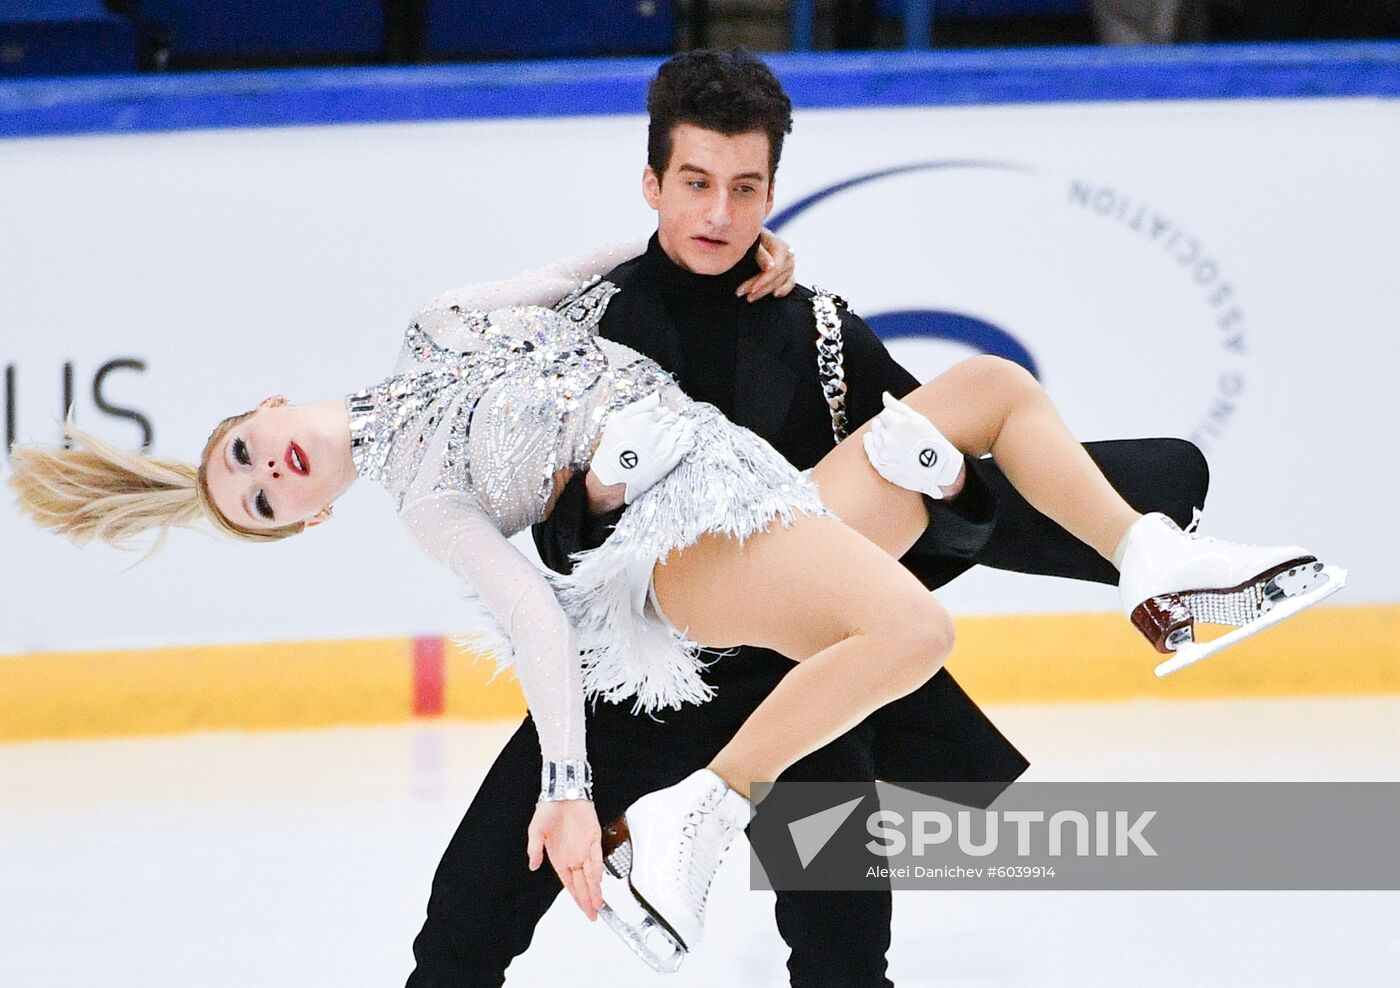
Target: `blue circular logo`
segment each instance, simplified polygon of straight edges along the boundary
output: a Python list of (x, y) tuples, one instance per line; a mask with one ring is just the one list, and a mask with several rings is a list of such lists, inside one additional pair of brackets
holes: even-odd
[[(969, 314), (939, 310), (909, 309), (881, 313), (863, 314), (866, 323), (885, 341), (902, 338), (939, 339), (961, 344), (978, 351), (1012, 360), (1039, 378), (1038, 365), (1026, 346), (1005, 329)], [(969, 159), (910, 163), (859, 175), (837, 182), (809, 194), (770, 218), (768, 227), (776, 232), (800, 215), (825, 201), (863, 185), (916, 172), (976, 169), (989, 169), (1025, 172), (1026, 168), (1002, 162)]]

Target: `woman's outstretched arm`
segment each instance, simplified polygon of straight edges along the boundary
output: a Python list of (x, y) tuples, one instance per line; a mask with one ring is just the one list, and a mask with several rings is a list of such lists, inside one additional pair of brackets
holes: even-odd
[(608, 244), (507, 278), (470, 284), (446, 292), (431, 301), (425, 308), (431, 309), (456, 307), (487, 311), (514, 306), (536, 305), (550, 307), (594, 277), (603, 275), (625, 260), (643, 253), (646, 247), (645, 238)]
[[(586, 760), (583, 693), (579, 655), (570, 623), (541, 572), (514, 547), (468, 494), (438, 492), (405, 503), (400, 518), (421, 548), (466, 581), (509, 641), (491, 641), (493, 628), (484, 629), (484, 645), (497, 653), (498, 661), (510, 657), (538, 730), (544, 766), (562, 773), (580, 773)], [(591, 919), (602, 905), (600, 832), (591, 797), (555, 794), (554, 801), (541, 801), (529, 829), (530, 868), (538, 868), (545, 853), (564, 886)]]

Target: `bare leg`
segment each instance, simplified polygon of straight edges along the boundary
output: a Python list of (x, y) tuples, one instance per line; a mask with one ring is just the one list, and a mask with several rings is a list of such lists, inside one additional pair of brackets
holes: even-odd
[[(1345, 585), (1345, 570), (1325, 567), (1299, 546), (1247, 546), (1217, 542), (1203, 555), (1192, 539), (1173, 527), (1149, 526), (1137, 529), (1136, 555), (1125, 537), (1141, 516), (1124, 501), (1070, 433), (1040, 385), (1021, 368), (1003, 359), (983, 356), (967, 360), (905, 397), (905, 402), (936, 425), (948, 440), (969, 456), (990, 453), (1019, 492), (1035, 507), (1120, 568), (1120, 602), (1135, 625), (1159, 652), (1177, 654), (1157, 667), (1158, 676), (1180, 669), (1328, 597)], [(846, 523), (897, 556), (907, 550), (922, 530), (926, 520), (921, 497), (885, 481), (864, 457), (864, 427), (821, 461), (815, 472), (824, 500)], [(1194, 644), (1194, 621), (1223, 622), (1239, 629), (1211, 642)], [(1286, 609), (1275, 606), (1280, 600), (1292, 601)]]
[[(772, 648), (801, 663), (756, 710), (709, 767), (745, 795), (750, 781), (774, 779), (792, 762), (843, 733), (875, 709), (913, 690), (936, 671), (952, 646), (952, 626), (946, 612), (895, 559), (909, 549), (929, 522), (921, 496), (885, 481), (864, 456), (864, 426), (824, 458), (813, 473), (825, 502), (846, 524), (806, 519), (787, 530), (777, 527), (740, 545), (721, 536), (708, 536), (656, 568), (654, 578), (659, 601), (670, 619), (693, 639), (716, 648), (747, 644)], [(1015, 363), (981, 356), (963, 362), (904, 398), (968, 455), (992, 454), (1017, 489), (1037, 508), (1110, 559), (1138, 513), (1123, 501), (1070, 433), (1038, 382)]]
[(745, 643), (774, 649), (800, 663), (759, 706), (709, 766), (734, 789), (747, 796), (751, 782), (775, 780), (788, 765), (844, 733), (881, 706), (913, 691), (938, 670), (952, 647), (953, 631), (950, 617), (919, 582), (883, 550), (844, 525), (828, 519), (802, 518), (788, 528), (778, 525), (740, 544), (724, 536), (707, 536), (655, 567), (654, 578), (657, 597), (668, 618), (697, 642), (721, 648)]
[[(1049, 397), (1030, 374), (1011, 361), (981, 355), (964, 361), (905, 397), (903, 401), (928, 418), (955, 446), (971, 457), (990, 453), (1017, 490), (1037, 509), (1111, 561), (1128, 528), (1140, 517), (1117, 493), (1065, 425)], [(846, 523), (898, 556), (909, 548), (922, 530), (916, 521), (925, 515), (920, 496), (886, 482), (866, 460), (861, 443), (864, 427), (822, 460), (815, 472), (824, 500)]]

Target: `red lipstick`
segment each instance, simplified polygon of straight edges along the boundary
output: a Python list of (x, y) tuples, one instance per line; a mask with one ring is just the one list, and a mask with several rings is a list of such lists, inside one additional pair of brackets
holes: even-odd
[(291, 471), (302, 476), (309, 476), (310, 468), (309, 460), (300, 446), (293, 442), (289, 444), (284, 457), (286, 464)]

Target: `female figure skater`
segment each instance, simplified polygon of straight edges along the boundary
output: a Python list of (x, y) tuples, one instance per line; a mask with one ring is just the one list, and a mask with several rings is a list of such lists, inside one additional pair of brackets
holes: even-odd
[[(208, 520), (240, 539), (277, 540), (329, 519), (333, 501), (359, 476), (386, 487), (412, 539), (468, 583), (501, 631), (494, 650), (513, 661), (539, 732), (545, 770), (528, 846), (534, 868), (546, 853), (564, 885), (592, 919), (602, 907), (603, 855), (650, 914), (641, 926), (602, 913), (637, 952), (658, 968), (672, 968), (701, 938), (706, 892), (726, 845), (748, 821), (750, 781), (776, 779), (786, 767), (933, 676), (953, 646), (953, 625), (943, 607), (897, 561), (928, 525), (920, 492), (937, 497), (961, 484), (964, 455), (991, 455), (1030, 503), (1120, 567), (1122, 603), (1137, 627), (1162, 651), (1190, 641), (1192, 619), (1235, 622), (1246, 633), (1271, 621), (1264, 612), (1292, 613), (1338, 588), (1341, 576), (1298, 547), (1260, 548), (1213, 542), (1182, 532), (1162, 515), (1139, 516), (1107, 483), (1031, 375), (998, 357), (968, 359), (888, 408), (804, 475), (759, 438), (683, 394), (656, 363), (595, 334), (612, 285), (587, 286), (621, 258), (607, 251), (508, 280), (451, 292), (425, 307), (408, 329), (398, 366), (390, 378), (350, 396), (294, 406), (274, 397), (214, 428), (197, 467), (124, 453), (74, 431), (80, 449), (18, 448), (13, 482), (32, 518), (79, 541), (122, 541), (143, 529)], [(637, 802), (602, 836), (593, 808), (583, 732), (585, 696), (630, 697), (647, 711), (707, 698), (696, 652), (744, 644), (773, 648), (798, 663), (705, 770)], [(571, 575), (547, 577), (520, 555), (506, 537), (543, 519), (569, 470), (589, 467), (602, 482), (625, 484), (626, 512), (605, 544), (581, 556)], [(669, 956), (643, 941), (654, 932), (665, 938)]]

